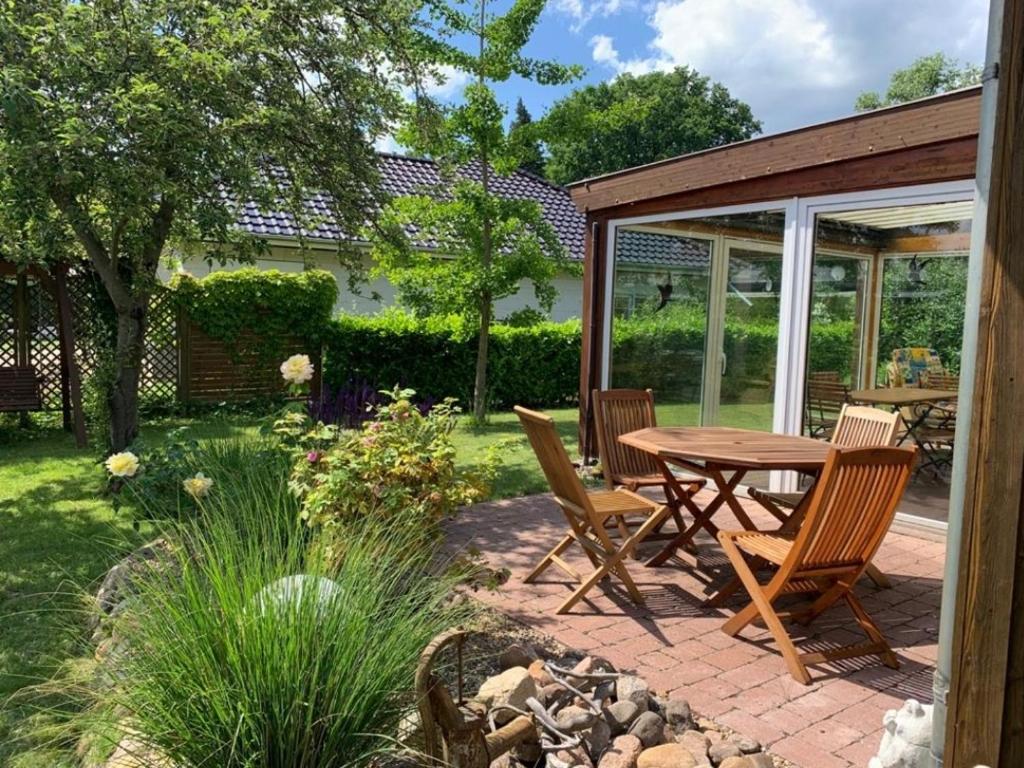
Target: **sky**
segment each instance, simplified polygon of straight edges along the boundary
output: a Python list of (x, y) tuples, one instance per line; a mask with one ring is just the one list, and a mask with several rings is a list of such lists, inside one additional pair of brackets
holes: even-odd
[[(496, 86), (497, 94), (511, 109), (519, 96), (535, 118), (578, 85), (610, 80), (624, 72), (641, 73), (687, 65), (725, 85), (733, 96), (747, 102), (763, 125), (763, 133), (774, 133), (851, 114), (856, 96), (864, 90), (884, 91), (890, 74), (921, 56), (940, 51), (965, 63), (983, 63), (989, 0), (653, 0), (550, 0), (525, 54), (584, 66), (587, 74), (573, 86), (542, 86), (516, 79)], [(446, 82), (434, 85), (438, 97), (457, 101), (465, 77), (453, 72)], [(509, 3), (498, 0), (492, 8), (499, 13)]]

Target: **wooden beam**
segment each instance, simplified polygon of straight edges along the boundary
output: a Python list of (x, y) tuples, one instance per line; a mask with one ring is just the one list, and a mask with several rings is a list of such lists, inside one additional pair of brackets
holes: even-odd
[(53, 280), (55, 300), (58, 308), (58, 320), (62, 358), (62, 372), (67, 371), (66, 384), (62, 383), (62, 392), (66, 389), (70, 396), (72, 424), (77, 446), (81, 448), (87, 447), (87, 438), (82, 399), (80, 372), (74, 355), (75, 341), (71, 306), (68, 295), (65, 266), (54, 269)]
[(969, 443), (953, 647), (953, 663), (946, 729), (945, 759), (951, 768), (970, 768), (980, 763), (996, 768), (1018, 768), (1024, 764), (1024, 470), (1024, 398), (1024, 215), (1024, 57), (1024, 2), (1004, 2), (985, 242), (983, 251), (972, 435)]
[(970, 246), (970, 233), (950, 233), (945, 234), (906, 236), (896, 237), (889, 241), (882, 250), (887, 253), (926, 253), (931, 252), (968, 251)]
[(593, 211), (657, 197), (687, 193), (713, 186), (774, 176), (800, 170), (970, 138), (977, 139), (980, 111), (980, 87), (886, 109), (863, 113), (827, 123), (712, 149), (584, 181), (569, 187), (579, 209)]

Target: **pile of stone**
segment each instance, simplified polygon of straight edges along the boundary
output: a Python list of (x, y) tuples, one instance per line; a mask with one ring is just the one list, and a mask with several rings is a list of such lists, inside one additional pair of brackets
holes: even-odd
[(528, 740), (493, 762), (491, 768), (692, 768), (711, 766), (718, 768), (775, 768), (775, 763), (756, 740), (725, 732), (710, 721), (695, 716), (685, 698), (657, 696), (640, 676), (617, 671), (607, 660), (596, 656), (545, 658), (532, 646), (515, 646), (501, 655), (501, 673), (486, 679), (467, 708), (484, 718), (492, 730), (522, 714), (532, 715), (537, 727), (535, 740)]

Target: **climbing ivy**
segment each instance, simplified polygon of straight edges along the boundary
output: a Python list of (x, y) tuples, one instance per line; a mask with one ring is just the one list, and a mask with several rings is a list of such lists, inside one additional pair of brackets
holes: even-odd
[(299, 273), (245, 268), (230, 272), (215, 272), (201, 279), (184, 273), (175, 277), (171, 284), (177, 300), (192, 321), (208, 336), (224, 343), (232, 354), (239, 354), (244, 340), (257, 345), (261, 356), (272, 357), (277, 356), (277, 347), (296, 337), (318, 346), (331, 317), (337, 294), (336, 281), (331, 273), (321, 270), (310, 270)]

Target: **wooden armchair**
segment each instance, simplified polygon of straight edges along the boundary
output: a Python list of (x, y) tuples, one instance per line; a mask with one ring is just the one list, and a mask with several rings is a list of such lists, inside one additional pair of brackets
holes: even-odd
[[(558, 609), (557, 614), (567, 613), (598, 582), (611, 575), (618, 577), (635, 603), (643, 604), (643, 598), (627, 569), (624, 561), (644, 538), (659, 527), (670, 514), (670, 508), (625, 489), (586, 492), (556, 431), (553, 420), (544, 414), (516, 406), (515, 410), (540, 464), (553, 494), (569, 525), (569, 531), (526, 577), (526, 583), (534, 582), (550, 565), (555, 565), (580, 584)], [(585, 578), (561, 557), (574, 542), (581, 547), (595, 570)], [(622, 541), (616, 546), (608, 532), (617, 529)], [(642, 520), (633, 531), (626, 525), (629, 518)]]
[(603, 476), (609, 490), (620, 486), (632, 491), (654, 487), (661, 488), (678, 530), (674, 533), (654, 532), (647, 540), (670, 539), (685, 529), (680, 512), (681, 499), (677, 499), (673, 485), (692, 496), (706, 484), (705, 479), (691, 476), (677, 477), (677, 483), (670, 483), (664, 474), (666, 470), (650, 454), (619, 442), (620, 435), (637, 430), (656, 426), (653, 392), (649, 389), (614, 389), (602, 391), (595, 389), (592, 394), (596, 432)]
[[(853, 586), (869, 565), (890, 526), (913, 469), (917, 448), (888, 447), (884, 448), (835, 448), (831, 451), (799, 532), (720, 531), (718, 538), (753, 602), (725, 623), (722, 630), (732, 637), (760, 615), (775, 639), (793, 678), (809, 685), (808, 665), (868, 655), (878, 655), (887, 666), (898, 669), (897, 658), (853, 591)], [(812, 653), (798, 653), (781, 620), (790, 617), (806, 625), (841, 599), (846, 602), (869, 642)], [(815, 596), (808, 609), (788, 614), (777, 613), (773, 605), (781, 596), (795, 593), (811, 593)], [(764, 562), (778, 566), (768, 583), (760, 584), (755, 574), (756, 564)]]
[[(833, 431), (831, 441), (835, 446), (857, 448), (891, 446), (896, 445), (902, 421), (899, 413), (882, 411), (871, 407), (843, 405)], [(756, 500), (784, 524), (805, 499), (806, 493), (788, 493), (772, 492), (754, 487), (748, 487), (747, 492), (750, 497)], [(878, 587), (889, 588), (891, 584), (886, 576), (873, 565), (869, 565), (865, 572)]]

